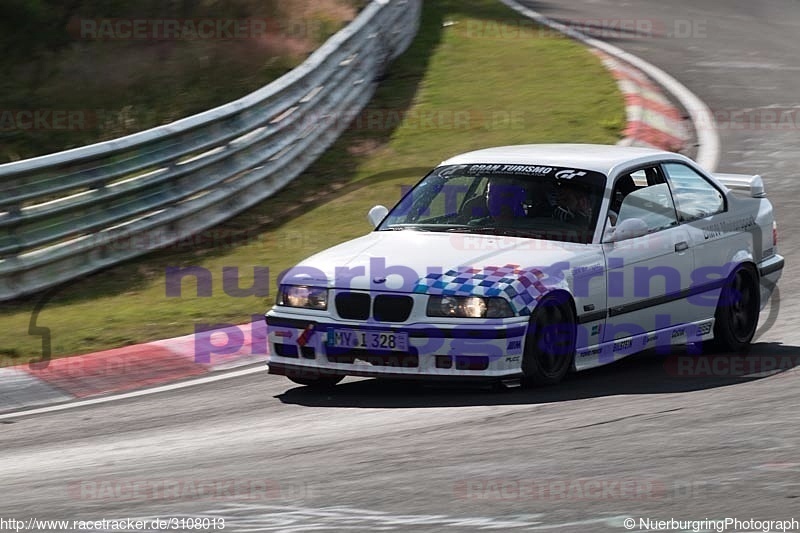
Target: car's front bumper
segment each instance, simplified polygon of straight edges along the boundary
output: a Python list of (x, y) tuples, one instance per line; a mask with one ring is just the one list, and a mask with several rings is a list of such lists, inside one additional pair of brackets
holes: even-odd
[[(523, 350), (528, 321), (525, 316), (487, 324), (459, 323), (435, 324), (404, 324), (329, 320), (321, 317), (288, 316), (272, 311), (266, 316), (270, 349), (269, 373), (301, 377), (311, 377), (319, 375), (343, 375), (403, 378), (502, 378), (520, 375)], [(328, 342), (328, 331), (335, 328), (351, 329), (360, 331), (403, 332), (408, 334), (408, 350), (403, 352), (384, 350), (365, 350), (331, 347)]]

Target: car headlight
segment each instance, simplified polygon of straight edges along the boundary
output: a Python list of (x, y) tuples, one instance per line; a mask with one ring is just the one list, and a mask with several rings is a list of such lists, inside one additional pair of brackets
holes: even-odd
[(328, 292), (327, 288), (319, 287), (296, 285), (281, 285), (278, 292), (277, 305), (283, 306), (321, 310), (327, 310), (327, 296)]
[(427, 315), (431, 317), (485, 318), (505, 318), (515, 316), (508, 301), (502, 298), (494, 297), (489, 298), (477, 296), (431, 296), (428, 301), (427, 310)]

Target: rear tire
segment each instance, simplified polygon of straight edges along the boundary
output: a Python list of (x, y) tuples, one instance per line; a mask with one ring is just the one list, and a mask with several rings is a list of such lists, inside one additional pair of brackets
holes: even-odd
[(711, 343), (711, 347), (715, 350), (736, 353), (747, 351), (757, 328), (760, 308), (760, 290), (758, 277), (754, 269), (749, 266), (741, 266), (731, 273), (723, 286), (715, 313), (714, 338)]
[(523, 385), (551, 385), (560, 382), (570, 370), (574, 360), (576, 340), (576, 325), (575, 316), (567, 296), (563, 293), (544, 297), (537, 305), (530, 319), (522, 365)]

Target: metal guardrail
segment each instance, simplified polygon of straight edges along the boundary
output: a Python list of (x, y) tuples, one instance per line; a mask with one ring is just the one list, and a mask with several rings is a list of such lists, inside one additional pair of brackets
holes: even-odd
[(329, 147), (369, 101), (387, 64), (409, 46), (418, 29), (421, 0), (372, 0), (353, 22), (333, 36), (300, 66), (261, 89), (229, 104), (156, 128), (114, 140), (0, 166), (0, 302), (46, 288), (179, 241), (219, 223), (267, 198), (301, 173)]

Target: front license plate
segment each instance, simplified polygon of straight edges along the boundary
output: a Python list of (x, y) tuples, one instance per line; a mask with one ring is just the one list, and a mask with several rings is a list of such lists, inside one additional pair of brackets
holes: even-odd
[(395, 351), (408, 351), (408, 334), (403, 332), (371, 331), (365, 331), (346, 329), (329, 329), (327, 333), (327, 345), (333, 347), (356, 348), (361, 349)]

